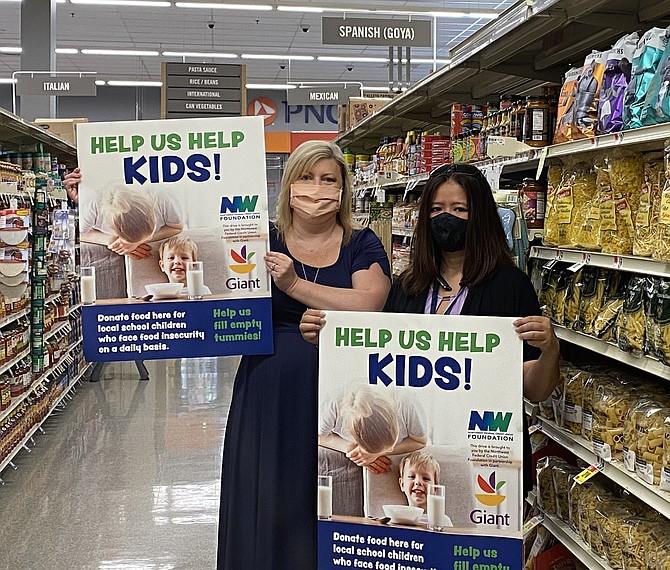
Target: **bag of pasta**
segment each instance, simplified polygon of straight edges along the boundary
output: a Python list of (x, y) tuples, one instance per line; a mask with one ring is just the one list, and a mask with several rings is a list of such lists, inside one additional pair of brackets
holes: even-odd
[(647, 570), (646, 558), (644, 545), (647, 537), (659, 523), (644, 517), (632, 517), (624, 519), (619, 527), (619, 537), (623, 544), (622, 555), (623, 553), (623, 566), (625, 570)]
[(555, 200), (557, 217), (558, 233), (557, 245), (560, 247), (570, 247), (574, 245), (570, 241), (570, 231), (575, 215), (573, 188), (577, 174), (575, 170), (575, 163), (574, 159), (565, 159), (563, 167), (563, 171), (561, 181), (556, 192), (556, 196)]
[(659, 485), (663, 463), (664, 449), (664, 423), (670, 412), (669, 408), (658, 402), (650, 402), (641, 410), (641, 414), (637, 421), (636, 470), (637, 475), (644, 481), (653, 485)]
[(648, 568), (653, 568), (653, 570), (670, 570), (670, 538), (661, 542), (657, 547), (655, 556), (656, 564), (655, 566), (651, 566)]
[(539, 415), (544, 419), (552, 421), (556, 421), (556, 418), (554, 410), (559, 404), (560, 396), (560, 390), (558, 386), (552, 391), (550, 396), (545, 400), (538, 403)]
[(597, 509), (607, 503), (610, 503), (614, 498), (610, 492), (596, 486), (590, 486), (580, 496), (578, 504), (579, 512), (579, 532), (585, 543), (589, 545), (594, 552), (604, 558), (604, 549), (602, 544), (602, 540), (598, 532), (595, 513)]
[[(659, 564), (666, 556), (670, 557), (670, 522), (666, 521), (662, 521), (646, 535), (644, 544), (646, 567), (649, 569), (655, 569), (660, 568)], [(664, 557), (659, 559), (659, 552)]]
[(583, 470), (577, 467), (567, 463), (559, 463), (555, 465), (552, 473), (553, 477), (556, 506), (556, 515), (566, 523), (570, 523), (569, 492), (575, 476)]
[(584, 204), (576, 213), (572, 234), (572, 240), (578, 248), (594, 251), (600, 251), (602, 247), (600, 240), (600, 200), (597, 192), (593, 197)]
[(636, 467), (637, 449), (638, 438), (637, 429), (638, 423), (646, 408), (652, 401), (646, 395), (632, 402), (624, 420), (623, 443), (623, 460), (626, 470), (630, 472), (635, 472)]
[(603, 502), (599, 504), (595, 511), (595, 519), (597, 531), (601, 539), (603, 547), (603, 553), (609, 564), (614, 569), (623, 570), (623, 545), (618, 536), (618, 528), (623, 520), (635, 516), (634, 511), (623, 501), (615, 499), (608, 502)]
[(611, 382), (611, 378), (607, 374), (600, 372), (589, 372), (588, 376), (584, 382), (584, 387), (582, 401), (582, 429), (581, 434), (583, 438), (590, 442), (592, 441), (593, 411), (593, 407), (596, 389), (600, 382), (607, 380)]
[(659, 485), (661, 490), (670, 491), (670, 412), (664, 420), (663, 428), (663, 437), (664, 435), (663, 448), (662, 465)]
[(563, 311), (563, 325), (568, 328), (572, 328), (579, 315), (579, 309), (582, 286), (581, 282), (582, 276), (582, 271), (581, 269), (576, 272), (569, 271), (570, 275), (568, 277), (568, 286), (565, 297)]
[(553, 469), (556, 465), (567, 463), (562, 458), (551, 456), (547, 456), (538, 460), (536, 466), (537, 488), (537, 503), (539, 507), (545, 514), (552, 515), (556, 515), (556, 499), (553, 480)]
[(547, 172), (547, 190), (543, 236), (543, 244), (547, 246), (556, 246), (559, 242), (558, 234), (559, 230), (558, 222), (557, 201), (557, 191), (561, 182), (563, 171), (562, 163), (558, 161), (554, 161), (549, 166)]
[(657, 240), (658, 224), (661, 196), (665, 181), (665, 172), (662, 160), (646, 160), (644, 164), (644, 175), (645, 181), (640, 190), (639, 205), (635, 218), (635, 232), (633, 244), (633, 256), (651, 257)]
[(587, 334), (592, 334), (592, 326), (596, 316), (601, 310), (604, 294), (607, 274), (607, 270), (588, 265), (581, 269), (581, 288), (579, 304), (578, 316), (573, 324), (572, 328), (577, 331)]
[(613, 191), (617, 194), (621, 194), (626, 200), (632, 211), (636, 213), (639, 207), (640, 189), (645, 182), (644, 171), (644, 160), (642, 155), (638, 153), (617, 149), (609, 153), (606, 159), (608, 163), (610, 175), (610, 181)]
[(670, 279), (663, 278), (658, 281), (658, 286), (652, 300), (653, 305), (650, 311), (653, 316), (653, 343), (656, 355), (666, 366), (670, 366)]
[(592, 334), (602, 340), (616, 342), (617, 338), (616, 324), (619, 314), (623, 308), (626, 287), (630, 274), (614, 271), (609, 271), (604, 296), (603, 305), (593, 324), (593, 329)]
[(556, 289), (558, 277), (558, 269), (555, 265), (551, 267), (545, 266), (542, 270), (542, 278), (539, 296), (539, 301), (543, 315), (554, 321), (554, 316), (556, 293)]
[(623, 450), (623, 444), (624, 422), (629, 409), (635, 397), (633, 388), (628, 384), (620, 380), (612, 379), (599, 382), (596, 388), (594, 397), (593, 410), (592, 444), (594, 453), (606, 461), (620, 458)]
[(574, 273), (564, 267), (557, 271), (556, 286), (554, 305), (552, 312), (554, 322), (560, 325), (565, 325), (565, 317), (567, 298), (572, 295), (572, 286), (574, 279)]
[(623, 306), (617, 321), (617, 337), (619, 349), (638, 356), (642, 355), (645, 346), (646, 328), (645, 292), (648, 286), (648, 278), (634, 274), (630, 276), (626, 286)]
[(563, 401), (562, 405), (563, 413), (562, 422), (558, 425), (568, 430), (576, 435), (580, 435), (582, 430), (582, 407), (584, 384), (589, 375), (586, 371), (576, 368), (569, 371), (565, 378), (563, 393)]
[[(666, 164), (666, 180), (662, 190), (657, 223), (655, 231), (657, 237), (652, 255), (653, 259), (666, 262), (670, 262), (670, 178), (668, 175), (668, 168)], [(666, 141), (666, 156), (669, 149), (667, 149), (668, 141)]]
[[(578, 161), (573, 163), (573, 174), (570, 179), (569, 192), (567, 186), (564, 191), (562, 186), (559, 191), (558, 196), (559, 213), (564, 212), (563, 217), (559, 216), (559, 246), (578, 247), (581, 234), (581, 229), (584, 223), (589, 205), (596, 195), (596, 176), (590, 161)], [(568, 207), (570, 211), (569, 219), (567, 215)]]

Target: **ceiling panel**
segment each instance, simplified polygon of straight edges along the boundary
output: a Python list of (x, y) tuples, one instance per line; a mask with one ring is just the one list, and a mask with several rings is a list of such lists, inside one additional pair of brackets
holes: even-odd
[[(140, 49), (145, 50), (250, 53), (293, 55), (333, 55), (349, 57), (388, 57), (388, 48), (363, 46), (334, 46), (321, 44), (321, 14), (276, 11), (243, 11), (184, 8), (149, 8), (75, 5), (68, 2), (57, 4), (56, 47), (78, 48)], [(245, 60), (215, 60), (213, 61), (246, 64), (248, 83), (298, 81), (356, 81), (375, 87), (388, 84), (388, 68), (386, 64), (351, 62), (290, 62)], [(58, 71), (96, 71), (101, 79), (160, 80), (160, 61), (183, 61), (179, 58), (77, 55), (57, 55)], [(365, 8), (392, 10), (417, 10), (501, 11), (513, 4), (512, 0), (474, 2), (459, 0), (365, 0)], [(447, 58), (449, 49), (482, 27), (488, 20), (438, 18), (436, 30), (437, 44), (435, 52), (439, 58)], [(20, 3), (0, 3), (0, 46), (20, 46)], [(20, 56), (0, 53), (0, 78), (9, 78), (12, 72), (20, 70)], [(349, 7), (354, 5), (350, 0), (311, 1), (312, 6)], [(412, 82), (425, 77), (432, 69), (432, 65), (412, 65)], [(411, 52), (413, 58), (433, 58), (432, 48), (414, 48)], [(268, 2), (274, 5), (291, 5), (301, 2)], [(404, 16), (381, 16), (374, 17), (400, 19)]]

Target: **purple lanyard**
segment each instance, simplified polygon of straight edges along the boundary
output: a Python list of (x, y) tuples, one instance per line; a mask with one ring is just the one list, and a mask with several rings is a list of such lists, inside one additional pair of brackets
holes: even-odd
[[(451, 300), (444, 314), (452, 314), (452, 310), (456, 314), (460, 314), (467, 294), (467, 288), (463, 286), (459, 291), (454, 299)], [(438, 304), (438, 287), (433, 286), (431, 289), (431, 296), (430, 313), (435, 315)]]

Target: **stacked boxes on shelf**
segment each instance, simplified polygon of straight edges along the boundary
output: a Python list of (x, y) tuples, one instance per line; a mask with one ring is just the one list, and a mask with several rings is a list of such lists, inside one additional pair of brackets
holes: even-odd
[(45, 177), (38, 177), (36, 181), (33, 216), (33, 231), (34, 241), (33, 246), (31, 290), (32, 300), (31, 320), (32, 342), (32, 370), (34, 374), (40, 374), (44, 370), (45, 320), (45, 308), (48, 270), (47, 265), (47, 238), (49, 222), (49, 212), (47, 198), (47, 181)]

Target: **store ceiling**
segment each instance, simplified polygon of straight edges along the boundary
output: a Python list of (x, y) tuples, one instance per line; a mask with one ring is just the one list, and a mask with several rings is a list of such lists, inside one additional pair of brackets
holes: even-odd
[[(56, 48), (95, 49), (124, 49), (166, 51), (220, 52), (261, 54), (362, 57), (388, 57), (388, 47), (321, 45), (321, 19), (323, 15), (337, 17), (338, 13), (313, 13), (276, 11), (277, 5), (296, 5), (343, 8), (357, 6), (349, 0), (340, 0), (281, 2), (267, 0), (276, 9), (265, 11), (182, 8), (173, 5), (163, 8), (84, 5), (68, 1), (57, 3)], [(285, 83), (289, 81), (357, 81), (369, 86), (384, 86), (388, 84), (388, 66), (384, 63), (302, 61), (248, 60), (239, 58), (214, 60), (223, 63), (246, 63), (247, 83)], [(160, 61), (183, 61), (178, 57), (98, 56), (80, 54), (57, 55), (58, 71), (96, 71), (102, 80), (144, 80), (161, 81)], [(501, 12), (512, 4), (514, 0), (416, 0), (368, 0), (358, 6), (372, 9), (421, 11), (444, 10)], [(490, 19), (469, 18), (437, 18), (437, 58), (446, 60), (450, 49), (486, 24)], [(0, 47), (20, 46), (21, 3), (0, 1)], [(20, 70), (20, 55), (0, 53), (0, 78), (9, 78), (13, 72)], [(433, 70), (431, 64), (414, 64), (411, 73), (412, 83), (424, 77)], [(413, 48), (412, 58), (433, 59), (432, 48)], [(406, 19), (406, 16), (363, 15), (367, 17)], [(218, 0), (218, 4), (231, 2), (227, 0)]]

